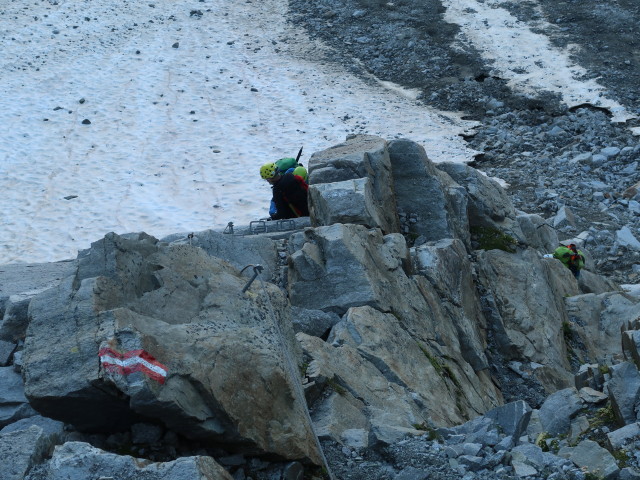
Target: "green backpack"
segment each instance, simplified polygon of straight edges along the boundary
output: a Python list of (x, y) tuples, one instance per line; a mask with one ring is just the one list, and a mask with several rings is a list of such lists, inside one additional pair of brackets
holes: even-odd
[(294, 175), (298, 175), (302, 177), (306, 182), (307, 178), (307, 173), (306, 169), (293, 158), (287, 157), (277, 160), (275, 163), (278, 173), (284, 173), (291, 170)]
[(568, 246), (562, 245), (555, 249), (554, 254), (553, 253), (554, 258), (559, 259), (563, 264), (569, 268), (574, 268), (578, 270), (582, 269), (584, 266), (584, 257), (583, 253), (579, 250), (576, 252), (572, 251)]
[(298, 166), (298, 162), (293, 158), (289, 157), (285, 157), (280, 159), (275, 162), (275, 164), (279, 172), (285, 172), (289, 169), (291, 168), (295, 168)]

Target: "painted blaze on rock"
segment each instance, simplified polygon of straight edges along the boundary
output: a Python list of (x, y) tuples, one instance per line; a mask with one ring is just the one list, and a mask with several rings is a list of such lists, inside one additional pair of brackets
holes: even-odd
[(71, 423), (85, 431), (115, 431), (143, 418), (154, 418), (185, 437), (225, 443), (226, 448), (244, 453), (320, 463), (320, 457), (304, 403), (300, 401), (298, 380), (290, 366), (297, 348), (290, 324), (281, 317), (288, 312), (285, 296), (273, 285), (256, 286), (242, 293), (246, 280), (229, 264), (189, 245), (168, 246), (145, 234), (124, 236), (110, 234), (80, 254), (78, 272), (59, 286), (35, 298), (31, 307), (31, 322), (24, 345), (25, 392), (34, 407), (45, 415)]

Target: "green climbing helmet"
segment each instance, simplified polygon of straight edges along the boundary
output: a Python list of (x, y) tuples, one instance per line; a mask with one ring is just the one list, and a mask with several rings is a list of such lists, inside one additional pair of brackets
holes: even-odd
[(301, 165), (300, 165), (294, 169), (292, 173), (301, 177), (305, 180), (305, 183), (308, 179), (308, 174), (306, 169)]
[(260, 169), (260, 174), (263, 179), (269, 179), (273, 178), (276, 174), (277, 170), (277, 167), (275, 163), (271, 162), (271, 163), (264, 164)]

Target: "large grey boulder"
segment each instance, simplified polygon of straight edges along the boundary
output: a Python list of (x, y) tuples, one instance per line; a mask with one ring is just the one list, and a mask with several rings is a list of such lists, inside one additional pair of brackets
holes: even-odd
[(292, 325), (295, 333), (302, 332), (315, 336), (322, 337), (326, 335), (334, 325), (340, 321), (340, 316), (332, 312), (325, 312), (321, 310), (313, 310), (297, 307), (292, 307), (291, 312)]
[(68, 442), (56, 448), (41, 477), (37, 477), (33, 480), (44, 477), (48, 480), (57, 480), (103, 478), (159, 480), (233, 480), (232, 476), (212, 458), (206, 456), (182, 457), (170, 462), (156, 463), (143, 459), (106, 452), (82, 442)]
[(626, 425), (636, 422), (639, 418), (640, 408), (640, 374), (635, 364), (628, 362), (623, 362), (610, 368), (611, 378), (607, 384), (607, 390), (613, 411), (619, 423)]
[(502, 433), (512, 437), (517, 442), (526, 430), (532, 414), (532, 409), (526, 402), (519, 400), (493, 409), (487, 412), (484, 416), (494, 421), (499, 427)]
[(640, 330), (635, 329), (633, 330), (625, 330), (621, 332), (622, 337), (622, 341), (623, 351), (625, 358), (630, 360), (634, 362), (636, 366), (640, 365)]
[(560, 469), (569, 462), (558, 457), (549, 452), (544, 452), (539, 446), (529, 443), (524, 443), (512, 449), (511, 454), (511, 464), (514, 468), (515, 472), (518, 477), (522, 478), (538, 474), (550, 468)]
[(24, 339), (28, 325), (28, 307), (32, 298), (38, 294), (58, 284), (64, 279), (74, 274), (77, 267), (77, 260), (69, 260), (57, 262), (30, 264), (13, 264), (3, 265), (0, 269), (0, 340), (14, 342)]
[(591, 293), (598, 294), (615, 291), (622, 291), (622, 288), (610, 279), (591, 272), (583, 268), (578, 279), (578, 283), (581, 291), (586, 294)]
[(575, 387), (579, 389), (586, 387), (596, 390), (602, 391), (604, 383), (604, 375), (597, 363), (592, 364), (582, 364), (579, 368), (574, 377), (575, 379)]
[(0, 477), (4, 480), (22, 480), (33, 466), (39, 464), (49, 457), (55, 446), (62, 443), (64, 432), (64, 425), (60, 422), (37, 415), (23, 419), (9, 425), (0, 430), (0, 456), (3, 460), (0, 464)]
[[(398, 234), (383, 236), (378, 229), (367, 230), (364, 226), (335, 224), (329, 227), (320, 227), (292, 236), (290, 243), (289, 289), (292, 304), (297, 307), (343, 314), (349, 310), (349, 315), (336, 325), (330, 338), (340, 338), (343, 345), (358, 345), (357, 352), (401, 386), (410, 380), (411, 363), (437, 369), (440, 373), (430, 381), (438, 381), (440, 385), (419, 401), (428, 404), (426, 411), (437, 403), (434, 399), (439, 395), (447, 397), (453, 392), (459, 392), (456, 401), (434, 416), (435, 421), (450, 424), (493, 408), (502, 401), (486, 370), (475, 371), (463, 353), (465, 349), (459, 337), (454, 319), (429, 281), (422, 275), (411, 276), (406, 273), (411, 270), (405, 240)], [(395, 360), (388, 349), (393, 348), (371, 329), (363, 326), (366, 319), (380, 323), (379, 331), (388, 334), (389, 338), (402, 339), (409, 353)], [(319, 353), (310, 350), (314, 343), (306, 346), (306, 354), (312, 358)], [(341, 355), (337, 350), (330, 350), (327, 355)], [(415, 384), (416, 389), (427, 394), (426, 389)], [(369, 314), (355, 314), (366, 310)], [(363, 310), (354, 307), (372, 307)], [(425, 385), (433, 385), (425, 380)]]
[(481, 227), (498, 230), (508, 234), (520, 241), (524, 241), (524, 236), (517, 218), (517, 213), (507, 193), (496, 181), (491, 179), (478, 170), (462, 163), (442, 162), (435, 167), (449, 174), (453, 180), (466, 189), (468, 198), (468, 216), (470, 227)]
[(28, 428), (4, 433), (0, 433), (0, 458), (3, 460), (0, 463), (0, 478), (3, 480), (24, 480), (31, 469), (36, 465), (42, 462), (50, 453), (53, 446), (48, 435), (39, 426), (31, 426)]
[(626, 329), (629, 322), (634, 320), (640, 316), (640, 300), (622, 292), (610, 292), (598, 294), (588, 294), (569, 297), (565, 299), (566, 310), (570, 321), (570, 330), (572, 335), (577, 335), (584, 346), (584, 352), (575, 352), (584, 357), (582, 361), (594, 363), (611, 363), (615, 356), (619, 355), (621, 343), (625, 352), (629, 354), (629, 344), (625, 343), (621, 331)]
[(484, 299), (489, 307), (486, 313), (490, 329), (493, 333), (497, 348), (509, 359), (534, 362), (543, 366), (536, 369), (534, 374), (549, 393), (573, 385), (573, 377), (568, 361), (562, 326), (568, 319), (564, 305), (565, 297), (578, 294), (578, 287), (574, 277), (560, 262), (543, 259), (539, 253), (532, 249), (527, 249), (518, 253), (508, 253), (501, 250), (481, 251), (478, 256), (479, 276), (480, 282), (486, 293)]
[(552, 393), (544, 402), (540, 408), (539, 415), (543, 431), (554, 436), (566, 434), (571, 426), (571, 420), (579, 413), (583, 406), (583, 403), (576, 388), (568, 388)]
[(577, 224), (575, 216), (572, 210), (566, 205), (561, 205), (554, 217), (551, 220), (555, 229), (562, 229), (569, 226), (575, 228)]
[(35, 408), (44, 415), (75, 425), (79, 430), (113, 432), (150, 417), (188, 438), (224, 443), (226, 448), (249, 454), (266, 454), (321, 463), (321, 457), (305, 405), (298, 372), (298, 348), (289, 318), (288, 304), (282, 292), (274, 284), (256, 284), (243, 293), (246, 281), (231, 264), (208, 255), (203, 249), (187, 245), (168, 246), (144, 234), (124, 236), (110, 234), (79, 256), (78, 274), (32, 300), (30, 308), (31, 320), (24, 348), (25, 393)]
[(640, 422), (634, 422), (617, 429), (608, 433), (607, 434), (607, 442), (610, 450), (615, 451), (625, 447), (630, 443), (640, 439)]
[(38, 292), (15, 294), (8, 297), (5, 302), (4, 309), (4, 314), (0, 318), (0, 340), (15, 342), (19, 340), (24, 339), (28, 325), (28, 307), (31, 300)]
[[(347, 436), (357, 430), (363, 431), (360, 437), (369, 445), (380, 442), (391, 443), (415, 429), (411, 426), (427, 422), (427, 413), (398, 382), (391, 379), (378, 369), (376, 365), (364, 358), (353, 346), (348, 343), (333, 345), (311, 336), (298, 332), (297, 337), (310, 361), (306, 374), (309, 380), (321, 385), (329, 394), (325, 399), (313, 405), (314, 418), (320, 435), (344, 443)], [(344, 397), (338, 401), (331, 393)], [(373, 430), (373, 424), (376, 424), (377, 434)]]
[(435, 165), (428, 157), (423, 147), (415, 142), (404, 139), (389, 142), (389, 152), (393, 174), (394, 188), (398, 210), (410, 216), (417, 215), (417, 221), (408, 226), (409, 231), (405, 233), (416, 238), (422, 237), (426, 241), (435, 241), (447, 238), (456, 238), (461, 240), (465, 246), (469, 246), (469, 220), (467, 216), (468, 201), (465, 189), (452, 180), (449, 175), (437, 169)]
[(24, 418), (27, 418), (36, 414), (26, 398), (24, 388), (22, 377), (10, 366), (5, 367), (0, 367), (0, 428)]
[(622, 347), (624, 358), (635, 363), (636, 367), (640, 368), (640, 315), (634, 317), (632, 316), (627, 317), (625, 322), (623, 322), (621, 328)]
[[(403, 328), (398, 319), (391, 314), (378, 311), (370, 307), (354, 307), (349, 310), (342, 321), (335, 326), (328, 341), (335, 347), (349, 345), (358, 351), (361, 356), (369, 362), (389, 381), (418, 396), (422, 405), (422, 417), (429, 418), (439, 425), (453, 423), (460, 418), (458, 393), (455, 388), (449, 389), (447, 383), (447, 377), (437, 364), (432, 363), (425, 348)], [(413, 423), (423, 423), (415, 418)], [(408, 400), (412, 397), (405, 393)]]
[(516, 401), (491, 409), (482, 416), (477, 417), (460, 425), (449, 428), (439, 428), (438, 433), (449, 443), (456, 443), (460, 445), (464, 443), (470, 443), (493, 446), (495, 450), (511, 448), (518, 443), (520, 438), (526, 430), (532, 415), (532, 409), (523, 401)]
[(6, 426), (0, 430), (0, 434), (12, 432), (20, 430), (26, 430), (32, 426), (36, 426), (42, 429), (44, 433), (49, 436), (54, 444), (62, 440), (64, 431), (64, 423), (38, 415), (35, 415), (30, 417), (17, 421)]
[(334, 391), (322, 402), (317, 404), (312, 413), (316, 433), (321, 440), (334, 440), (354, 448), (369, 447), (369, 432), (371, 428), (371, 424), (367, 416), (367, 408), (361, 399), (355, 398), (352, 394), (345, 391), (338, 393)]
[[(398, 232), (399, 228), (394, 195), (391, 168), (386, 139), (369, 135), (354, 135), (347, 137), (345, 142), (313, 154), (309, 160), (309, 182), (311, 186), (329, 183), (368, 178), (370, 182), (366, 187), (366, 194), (350, 195), (352, 201), (363, 202), (366, 198), (369, 204), (349, 207), (362, 212), (368, 211), (372, 219), (379, 221), (381, 225), (376, 225), (386, 233)], [(311, 222), (312, 226), (321, 226), (323, 221), (335, 217), (322, 214), (316, 215), (316, 210), (322, 206), (314, 204), (316, 199), (324, 198), (320, 195), (321, 189), (311, 192), (310, 203), (310, 210)], [(359, 183), (361, 190), (365, 187), (364, 183)]]
[(290, 240), (289, 292), (292, 305), (317, 310), (332, 311), (342, 315), (349, 307), (369, 305), (384, 311), (389, 311), (391, 307), (389, 291), (399, 288), (398, 281), (407, 278), (403, 268), (410, 265), (409, 252), (404, 239), (400, 234), (382, 235), (379, 229), (368, 229), (360, 225), (351, 225), (336, 224), (307, 230), (293, 235)]
[(481, 303), (473, 278), (473, 269), (468, 257), (464, 243), (460, 240), (444, 239), (437, 242), (431, 242), (412, 249), (412, 258), (415, 273), (426, 277), (439, 295), (442, 301), (442, 305), (447, 311), (455, 326), (461, 346), (463, 357), (477, 372), (489, 367), (485, 352), (487, 344), (486, 335), (486, 320), (481, 310)]
[(311, 185), (308, 190), (310, 209), (310, 215), (314, 220), (314, 225), (331, 225), (335, 223), (350, 223), (363, 225), (372, 228), (378, 227), (385, 231), (390, 231), (390, 227), (386, 224), (386, 220), (383, 215), (383, 209), (375, 197), (372, 180), (368, 177), (365, 178), (353, 179), (330, 183)]
[(559, 456), (569, 459), (585, 472), (606, 480), (611, 480), (617, 478), (620, 470), (615, 459), (610, 452), (592, 440), (583, 440), (575, 447), (563, 447), (558, 453)]
[(0, 340), (0, 367), (3, 367), (9, 365), (13, 354), (16, 349), (16, 343)]
[[(476, 377), (454, 349), (450, 351), (452, 355), (445, 360), (439, 351), (431, 345), (427, 338), (416, 331), (412, 334), (402, 320), (393, 314), (383, 313), (368, 306), (351, 308), (333, 330), (327, 342), (302, 334), (297, 334), (310, 364), (306, 374), (309, 380), (324, 389), (331, 388), (347, 399), (340, 402), (319, 399), (313, 406), (315, 424), (326, 432), (326, 425), (332, 425), (331, 438), (343, 443), (357, 431), (370, 432), (369, 441), (394, 442), (420, 424), (452, 425), (496, 405), (501, 400), (494, 389), (480, 377)], [(429, 330), (437, 335), (435, 325), (425, 322), (423, 335)], [(316, 412), (322, 412), (322, 418), (318, 418)]]

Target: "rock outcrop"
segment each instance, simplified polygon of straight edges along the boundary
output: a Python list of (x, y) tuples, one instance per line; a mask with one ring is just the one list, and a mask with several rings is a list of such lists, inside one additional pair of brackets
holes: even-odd
[[(297, 478), (323, 467), (332, 475), (321, 444), (338, 444), (346, 451), (391, 451), (409, 438), (425, 441), (424, 430), (441, 440), (449, 467), (464, 473), (504, 469), (521, 476), (544, 475), (550, 471), (599, 470), (613, 477), (620, 471), (607, 452), (622, 448), (637, 439), (640, 343), (638, 321), (640, 301), (609, 281), (587, 270), (577, 279), (558, 261), (545, 255), (558, 245), (557, 231), (540, 216), (516, 211), (498, 183), (466, 165), (432, 164), (423, 148), (407, 139), (391, 141), (367, 135), (348, 137), (344, 143), (313, 155), (310, 162), (310, 222), (292, 222), (292, 230), (207, 231), (156, 239), (143, 233), (105, 236), (71, 262), (65, 276), (46, 287), (2, 296), (0, 332), (0, 425), (0, 450), (14, 459), (6, 478), (55, 479), (97, 471), (104, 477), (126, 475), (171, 480), (186, 478)], [(610, 428), (606, 446), (585, 433), (597, 407), (606, 402), (619, 428)], [(530, 391), (531, 405), (516, 395)]]
[(338, 223), (361, 223), (373, 228), (379, 228), (386, 233), (398, 232), (399, 228), (396, 211), (390, 159), (386, 141), (378, 137), (360, 134), (326, 150), (314, 153), (309, 159), (309, 176), (310, 216), (314, 226)]
[(393, 140), (388, 145), (393, 177), (393, 183), (398, 211), (402, 215), (414, 220), (404, 225), (402, 233), (419, 243), (450, 238), (460, 239), (467, 247), (470, 239), (468, 209), (468, 197), (464, 187), (457, 183), (446, 173), (438, 168), (428, 157), (423, 147), (407, 139)]
[(24, 348), (25, 392), (32, 406), (43, 414), (70, 424), (83, 431), (116, 431), (147, 417), (188, 438), (210, 440), (240, 452), (321, 463), (300, 392), (297, 352), (285, 297), (278, 288), (265, 282), (258, 290), (243, 291), (246, 281), (229, 263), (208, 255), (203, 249), (186, 245), (167, 246), (146, 235), (119, 236), (111, 233), (80, 255), (77, 274), (32, 300), (30, 307), (31, 319)]

